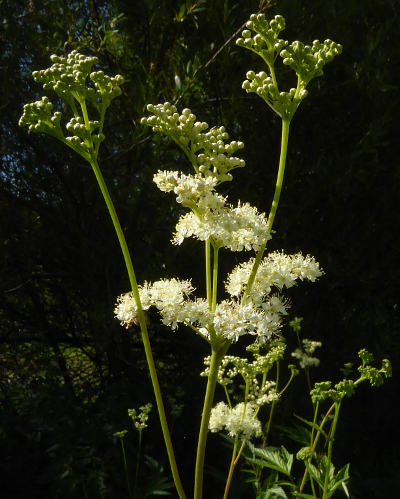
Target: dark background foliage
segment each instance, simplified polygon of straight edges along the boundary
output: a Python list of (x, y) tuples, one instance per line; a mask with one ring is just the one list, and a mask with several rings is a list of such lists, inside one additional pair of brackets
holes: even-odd
[[(279, 148), (280, 122), (259, 99), (240, 90), (247, 69), (261, 69), (260, 61), (234, 44), (234, 34), (260, 5), (256, 0), (163, 1), (93, 0), (1, 0), (1, 60), (0, 281), (0, 482), (3, 498), (37, 498), (126, 497), (119, 443), (111, 435), (124, 427), (130, 430), (125, 440), (131, 469), (135, 463), (137, 437), (127, 418), (127, 409), (154, 400), (137, 330), (124, 331), (113, 317), (114, 298), (129, 287), (120, 251), (92, 173), (83, 161), (49, 137), (29, 134), (17, 126), (23, 104), (43, 95), (30, 73), (48, 66), (50, 53), (66, 54), (73, 49), (98, 56), (103, 70), (127, 77), (122, 96), (114, 102), (108, 116), (101, 165), (126, 232), (139, 281), (176, 276), (190, 278), (201, 289), (202, 250), (191, 240), (176, 249), (168, 242), (179, 211), (172, 198), (157, 191), (151, 179), (157, 169), (189, 168), (175, 147), (139, 125), (147, 102), (177, 101), (180, 108), (188, 107), (211, 125), (224, 124), (232, 137), (245, 141), (246, 168), (235, 173), (233, 182), (224, 189), (231, 199), (249, 201), (268, 213), (274, 186)], [(351, 461), (351, 493), (354, 498), (388, 499), (398, 497), (400, 469), (398, 423), (394, 408), (399, 388), (399, 172), (396, 143), (400, 69), (399, 4), (393, 0), (358, 1), (276, 0), (267, 14), (282, 13), (288, 22), (284, 37), (308, 42), (329, 37), (345, 46), (342, 55), (326, 68), (324, 77), (312, 82), (309, 95), (293, 119), (285, 183), (270, 249), (311, 253), (322, 265), (326, 274), (317, 284), (300, 286), (291, 291), (292, 315), (304, 316), (304, 335), (322, 341), (321, 366), (314, 379), (339, 379), (339, 368), (365, 346), (379, 358), (390, 357), (394, 367), (393, 379), (380, 389), (363, 389), (343, 406), (334, 458), (339, 466)], [(200, 415), (205, 380), (198, 376), (206, 350), (189, 331), (169, 332), (150, 314), (150, 332), (185, 485), (191, 488), (196, 430)], [(157, 461), (142, 466), (142, 486), (149, 485), (168, 465), (156, 416), (152, 414), (151, 431), (144, 431), (144, 453)], [(208, 497), (221, 497), (219, 476), (226, 472), (225, 451), (218, 436), (211, 436), (208, 451)], [(300, 379), (278, 411), (279, 421), (289, 422), (292, 410), (308, 411)], [(237, 476), (233, 497), (246, 497), (243, 474)], [(242, 256), (225, 254), (223, 268), (228, 271)]]

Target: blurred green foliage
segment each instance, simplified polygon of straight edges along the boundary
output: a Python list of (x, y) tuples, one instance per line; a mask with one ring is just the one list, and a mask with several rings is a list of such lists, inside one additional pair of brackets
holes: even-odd
[[(271, 248), (313, 253), (327, 274), (317, 286), (293, 289), (293, 315), (303, 315), (308, 336), (323, 342), (321, 365), (326, 379), (363, 347), (393, 361), (394, 380), (377, 393), (367, 390), (345, 405), (337, 436), (337, 463), (352, 461), (350, 489), (353, 498), (388, 499), (397, 497), (399, 430), (392, 409), (399, 386), (399, 252), (398, 248), (400, 172), (397, 155), (400, 66), (399, 5), (393, 0), (358, 1), (288, 0), (265, 1), (251, 0), (170, 1), (86, 0), (66, 2), (62, 0), (3, 0), (0, 33), (1, 184), (0, 237), (0, 443), (2, 450), (0, 481), (4, 497), (42, 499), (97, 497), (127, 497), (119, 448), (111, 434), (129, 425), (126, 409), (153, 400), (144, 357), (137, 330), (123, 331), (113, 317), (114, 298), (129, 286), (117, 243), (92, 174), (83, 161), (50, 138), (27, 133), (17, 125), (24, 104), (42, 96), (30, 73), (48, 66), (50, 53), (66, 54), (73, 49), (99, 57), (101, 69), (126, 77), (123, 93), (111, 106), (101, 151), (103, 172), (109, 185), (130, 245), (139, 281), (178, 276), (202, 285), (196, 258), (203, 258), (196, 242), (188, 241), (178, 249), (168, 242), (180, 209), (156, 190), (151, 177), (158, 168), (173, 169), (186, 161), (172, 143), (153, 136), (139, 124), (146, 104), (169, 100), (192, 109), (201, 120), (225, 125), (232, 139), (245, 141), (246, 168), (235, 173), (233, 182), (225, 185), (230, 197), (253, 203), (268, 212), (273, 190), (279, 149), (279, 123), (266, 106), (240, 88), (247, 69), (261, 70), (255, 56), (235, 45), (236, 34), (251, 13), (263, 8), (272, 15), (280, 12), (287, 19), (286, 37), (308, 41), (330, 38), (344, 45), (343, 54), (325, 70), (325, 76), (310, 83), (309, 94), (292, 123), (286, 178)], [(150, 313), (150, 333), (160, 373), (184, 482), (191, 488), (195, 435), (204, 387), (199, 375), (204, 349), (187, 330), (170, 335)], [(208, 497), (221, 497), (219, 476), (226, 474), (226, 457), (216, 438), (210, 438), (209, 456)], [(151, 434), (144, 433), (144, 453), (157, 461), (145, 469), (150, 476), (168, 468), (158, 424), (154, 416)], [(134, 471), (137, 442), (133, 431), (125, 437), (129, 464)], [(231, 497), (247, 497), (242, 475), (237, 476)], [(240, 257), (223, 255), (222, 272), (238, 262)], [(283, 425), (290, 415), (282, 407), (280, 415)], [(288, 396), (298, 405), (295, 387)], [(284, 68), (281, 77), (290, 78)]]

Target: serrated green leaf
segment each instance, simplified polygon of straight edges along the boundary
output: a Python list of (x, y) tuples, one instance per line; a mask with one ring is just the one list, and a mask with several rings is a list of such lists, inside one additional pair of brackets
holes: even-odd
[(309, 463), (309, 471), (313, 479), (322, 487), (323, 487), (323, 477), (321, 477), (321, 471), (317, 468), (311, 463)]
[(253, 453), (259, 458), (247, 458), (248, 461), (263, 467), (266, 467), (280, 472), (290, 477), (291, 468), (293, 463), (293, 455), (288, 453), (288, 452), (283, 446), (279, 449), (270, 447), (264, 449), (258, 448), (253, 447)]
[(287, 499), (287, 496), (285, 492), (280, 486), (271, 488), (263, 493), (264, 494), (260, 496), (260, 499), (276, 499), (280, 498), (283, 499)]
[[(350, 477), (349, 474), (349, 464), (348, 464), (344, 466), (344, 467), (340, 469), (336, 475), (331, 478), (328, 487), (328, 491), (331, 495), (339, 485), (343, 485)], [(345, 492), (346, 492), (346, 488), (344, 487)], [(348, 490), (347, 493), (348, 495)]]

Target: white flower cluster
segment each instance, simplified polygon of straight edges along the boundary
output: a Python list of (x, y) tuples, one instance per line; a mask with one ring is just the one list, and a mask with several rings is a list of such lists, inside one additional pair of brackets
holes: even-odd
[(195, 237), (201, 241), (205, 241), (210, 238), (220, 247), (224, 247), (234, 251), (252, 250), (257, 251), (264, 242), (271, 237), (267, 229), (267, 220), (264, 213), (259, 213), (256, 208), (251, 206), (247, 203), (242, 204), (239, 202), (237, 208), (230, 205), (226, 205), (216, 209), (205, 209), (199, 215), (192, 213), (184, 214), (179, 220), (176, 226), (176, 231), (172, 240), (174, 244), (180, 245), (186, 237)]
[(223, 197), (215, 193), (215, 187), (218, 181), (215, 177), (205, 177), (199, 174), (193, 175), (188, 175), (175, 171), (160, 171), (152, 178), (159, 189), (164, 192), (168, 192), (173, 191), (177, 196), (176, 201), (186, 207), (195, 209), (199, 212), (204, 211), (208, 208), (214, 210), (223, 206), (226, 200)]
[[(148, 310), (152, 305), (157, 307), (167, 318), (167, 324), (168, 319), (171, 314), (171, 309), (180, 308), (186, 296), (192, 293), (194, 289), (189, 281), (173, 279), (168, 280), (166, 279), (154, 282), (152, 285), (146, 282), (141, 286), (139, 286), (139, 296), (143, 310)], [(137, 306), (132, 292), (128, 292), (117, 298), (117, 303), (114, 311), (115, 315), (120, 322), (127, 327), (136, 322), (137, 316)]]
[(216, 308), (213, 320), (213, 325), (217, 335), (228, 339), (231, 341), (237, 341), (239, 337), (248, 334), (255, 335), (261, 343), (275, 334), (279, 333), (281, 323), (279, 314), (259, 308), (255, 308), (252, 304), (241, 305), (241, 303), (236, 301), (222, 301)]
[[(241, 336), (247, 334), (255, 335), (261, 343), (280, 331), (281, 323), (280, 316), (286, 312), (285, 305), (282, 301), (277, 306), (266, 301), (267, 306), (258, 309), (250, 304), (243, 306), (237, 301), (223, 301), (217, 305), (213, 313), (209, 308), (205, 299), (186, 299), (194, 290), (190, 282), (176, 279), (163, 279), (152, 284), (146, 283), (138, 288), (143, 310), (147, 310), (151, 306), (155, 306), (160, 313), (162, 322), (173, 329), (177, 328), (178, 323), (187, 323), (199, 328), (200, 334), (208, 338), (211, 327), (216, 335), (234, 342)], [(135, 323), (137, 319), (137, 307), (131, 291), (119, 297), (114, 311), (117, 318), (127, 327)]]
[(304, 369), (304, 368), (309, 367), (317, 367), (321, 361), (317, 358), (311, 356), (317, 348), (322, 346), (321, 342), (317, 341), (308, 340), (307, 338), (302, 340), (304, 350), (297, 348), (291, 355), (295, 358), (299, 360), (300, 367)]
[[(273, 252), (263, 259), (259, 267), (250, 295), (254, 304), (261, 304), (265, 296), (270, 293), (272, 287), (276, 287), (281, 290), (284, 287), (288, 288), (294, 285), (297, 279), (314, 281), (323, 274), (318, 262), (310, 255), (304, 256), (300, 253), (289, 255), (279, 252)], [(244, 290), (249, 279), (254, 262), (254, 257), (248, 261), (237, 266), (228, 277), (226, 284), (226, 289), (229, 294), (234, 297), (239, 297)]]
[(226, 430), (230, 436), (235, 437), (234, 436), (238, 435), (244, 440), (249, 440), (253, 437), (259, 437), (262, 433), (261, 424), (256, 415), (256, 406), (250, 403), (240, 403), (231, 409), (223, 402), (220, 402), (212, 409), (209, 424), (209, 428), (211, 432), (217, 432), (222, 430)]

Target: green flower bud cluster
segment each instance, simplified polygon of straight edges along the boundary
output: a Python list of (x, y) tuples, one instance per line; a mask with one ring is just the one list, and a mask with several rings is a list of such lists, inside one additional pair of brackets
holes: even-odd
[(97, 71), (89, 74), (90, 79), (94, 84), (95, 89), (89, 87), (86, 91), (86, 96), (93, 106), (98, 107), (99, 97), (102, 104), (108, 106), (113, 99), (121, 95), (122, 91), (120, 87), (124, 82), (124, 78), (120, 75), (116, 75), (115, 77), (106, 76), (103, 71)]
[(247, 80), (243, 81), (242, 88), (248, 93), (255, 93), (261, 97), (277, 114), (283, 118), (288, 119), (293, 115), (301, 101), (306, 97), (307, 93), (306, 89), (301, 89), (298, 93), (296, 88), (292, 88), (287, 92), (279, 91), (277, 86), (269, 76), (263, 71), (256, 74), (252, 71), (248, 71), (246, 75)]
[(308, 84), (310, 80), (323, 74), (322, 68), (326, 64), (334, 59), (334, 57), (342, 52), (342, 46), (328, 39), (321, 43), (319, 40), (313, 41), (312, 45), (305, 45), (299, 41), (295, 41), (279, 53), (283, 59), (283, 63), (295, 71), (301, 81), (301, 84), (303, 88)]
[(42, 83), (44, 90), (54, 90), (59, 97), (68, 102), (71, 100), (71, 93), (78, 95), (84, 95), (85, 91), (85, 86), (87, 77), (91, 70), (92, 66), (98, 62), (98, 57), (89, 57), (79, 53), (74, 50), (69, 54), (67, 58), (51, 54), (50, 58), (54, 64), (48, 69), (33, 72), (32, 75), (36, 82)]
[(123, 431), (115, 432), (113, 435), (113, 436), (122, 440), (128, 432), (128, 430), (121, 430)]
[(244, 144), (239, 141), (233, 141), (226, 143), (229, 137), (224, 127), (216, 127), (209, 129), (208, 123), (198, 121), (190, 109), (184, 109), (180, 115), (174, 105), (167, 103), (155, 105), (149, 104), (146, 109), (152, 116), (142, 118), (141, 123), (151, 127), (156, 132), (160, 132), (171, 138), (184, 152), (192, 164), (196, 172), (208, 176), (216, 177), (219, 183), (233, 179), (230, 171), (236, 168), (245, 166), (245, 160), (232, 156), (236, 151), (243, 148)]
[[(236, 40), (236, 44), (249, 49), (261, 56), (268, 65), (272, 65), (280, 52), (289, 42), (278, 38), (279, 33), (285, 29), (285, 19), (280, 15), (275, 16), (270, 22), (267, 21), (264, 14), (252, 14), (249, 21), (245, 24), (247, 29), (242, 32), (242, 37)], [(256, 34), (253, 38), (250, 30), (254, 31)]]
[(362, 378), (368, 380), (373, 387), (381, 386), (384, 382), (384, 378), (390, 378), (392, 373), (390, 361), (387, 359), (383, 359), (381, 369), (378, 370), (377, 368), (370, 366), (359, 366), (358, 370)]
[(378, 369), (370, 365), (373, 361), (373, 354), (364, 349), (357, 354), (362, 361), (362, 365), (357, 368), (361, 376), (355, 381), (348, 379), (343, 379), (332, 388), (332, 383), (329, 381), (315, 383), (314, 387), (310, 392), (313, 403), (320, 402), (329, 399), (335, 402), (339, 402), (346, 396), (350, 397), (354, 394), (355, 388), (357, 385), (366, 380), (370, 382), (371, 386), (380, 386), (384, 383), (384, 378), (390, 378), (392, 373), (390, 361), (387, 359), (383, 359), (381, 369)]
[[(249, 389), (249, 398), (254, 399), (261, 395), (264, 387), (260, 387), (256, 377), (259, 375), (266, 376), (275, 363), (283, 358), (286, 346), (282, 340), (278, 339), (270, 343), (267, 353), (261, 354), (260, 352), (261, 346), (257, 342), (245, 348), (253, 354), (254, 360), (252, 361), (244, 357), (239, 357), (227, 355), (224, 357), (219, 368), (217, 381), (220, 385), (225, 386), (233, 383), (233, 379), (239, 374), (248, 385)], [(206, 369), (200, 374), (207, 377), (209, 373), (209, 367), (211, 358), (209, 356), (204, 359)]]
[(370, 365), (374, 360), (373, 354), (369, 352), (365, 349), (363, 349), (358, 352), (358, 357), (362, 360), (362, 365), (357, 368), (361, 376), (361, 379), (365, 379), (369, 381), (372, 386), (380, 386), (384, 383), (384, 378), (390, 378), (392, 374), (391, 362), (387, 359), (382, 359), (382, 366), (380, 370)]
[(91, 149), (91, 143), (98, 144), (106, 138), (103, 133), (94, 134), (94, 131), (100, 127), (100, 121), (88, 121), (87, 128), (82, 117), (78, 116), (79, 117), (74, 117), (67, 123), (65, 127), (72, 135), (65, 138), (66, 142), (74, 149), (82, 155), (90, 155)]
[(134, 409), (128, 409), (128, 416), (131, 418), (134, 425), (136, 429), (140, 431), (147, 427), (147, 422), (149, 413), (152, 409), (152, 405), (153, 404), (149, 403), (145, 405), (140, 407), (139, 408), (139, 412), (138, 412)]
[(313, 456), (313, 452), (311, 448), (312, 447), (303, 447), (297, 452), (296, 457), (297, 459), (301, 461), (305, 461), (309, 459)]
[[(73, 50), (66, 58), (52, 54), (51, 58), (53, 65), (45, 70), (35, 71), (32, 74), (36, 82), (42, 83), (44, 90), (53, 90), (58, 95), (73, 114), (73, 118), (66, 124), (65, 129), (72, 135), (65, 137), (60, 124), (62, 116), (60, 112), (51, 113), (53, 106), (47, 97), (24, 106), (23, 114), (19, 122), (20, 126), (29, 125), (30, 132), (39, 132), (51, 135), (68, 145), (87, 160), (97, 157), (99, 146), (105, 137), (102, 132), (105, 112), (113, 99), (121, 94), (120, 84), (124, 82), (123, 76), (118, 75), (111, 77), (105, 75), (103, 71), (91, 72), (93, 65), (98, 62), (97, 57), (88, 57)], [(89, 120), (86, 99), (99, 114), (99, 120)]]
[[(263, 14), (253, 14), (246, 24), (247, 29), (242, 32), (242, 37), (236, 41), (237, 45), (244, 47), (258, 54), (266, 63), (269, 69), (269, 75), (263, 71), (257, 74), (253, 71), (249, 71), (242, 86), (247, 93), (257, 93), (282, 119), (290, 120), (301, 102), (307, 95), (306, 86), (313, 78), (323, 74), (322, 68), (327, 63), (333, 60), (335, 56), (341, 53), (342, 46), (328, 39), (321, 43), (317, 40), (313, 42), (311, 46), (298, 41), (292, 43), (278, 38), (279, 33), (285, 28), (285, 19), (281, 16), (276, 16), (269, 23)], [(276, 79), (274, 64), (278, 55), (283, 58), (283, 63), (292, 69), (297, 74), (297, 88), (291, 88), (288, 92), (279, 90), (278, 83)], [(257, 34), (252, 36), (251, 30)]]
[(62, 115), (60, 112), (55, 112), (52, 116), (53, 105), (47, 97), (42, 97), (42, 99), (31, 103), (25, 104), (23, 108), (23, 113), (19, 121), (19, 126), (24, 126), (29, 125), (29, 131), (38, 133), (40, 132), (55, 136), (62, 135), (60, 124), (60, 122)]
[(302, 320), (303, 322), (303, 317), (295, 317), (294, 319), (289, 322), (289, 325), (295, 333), (299, 334), (302, 328), (301, 325)]

